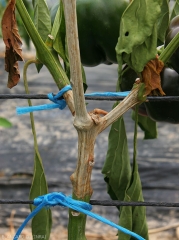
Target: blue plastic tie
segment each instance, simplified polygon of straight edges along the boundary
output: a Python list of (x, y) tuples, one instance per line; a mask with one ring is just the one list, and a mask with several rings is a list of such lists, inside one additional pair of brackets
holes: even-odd
[[(45, 110), (49, 110), (53, 109), (58, 108), (62, 110), (66, 107), (66, 102), (63, 98), (63, 94), (69, 90), (71, 90), (72, 89), (70, 85), (68, 85), (61, 89), (57, 95), (52, 94), (54, 93), (49, 93), (48, 96), (49, 100), (50, 100), (56, 104), (46, 104), (37, 106), (23, 107), (17, 107), (16, 109), (16, 113), (19, 115), (25, 114), (31, 112)], [(99, 97), (126, 97), (130, 92), (131, 91), (127, 91), (125, 92), (97, 92), (93, 93), (85, 94), (85, 96)]]
[(68, 91), (72, 89), (70, 85), (68, 85), (59, 91), (57, 95), (55, 95), (52, 93), (50, 93), (47, 95), (49, 99), (50, 100), (56, 104), (47, 104), (35, 106), (23, 107), (17, 107), (16, 109), (16, 113), (19, 115), (25, 114), (31, 112), (45, 110), (49, 110), (53, 109), (58, 108), (62, 110), (66, 107), (66, 102), (63, 98), (63, 94)]
[(126, 91), (124, 92), (97, 92), (93, 93), (85, 94), (86, 97), (91, 97), (89, 96), (94, 97), (125, 97), (129, 95), (130, 91)]
[(33, 218), (43, 207), (47, 207), (59, 205), (65, 207), (67, 207), (74, 210), (78, 212), (80, 212), (100, 221), (117, 229), (122, 232), (131, 236), (139, 240), (145, 240), (144, 238), (133, 232), (114, 223), (109, 220), (102, 217), (92, 212), (89, 212), (93, 209), (92, 208), (91, 204), (85, 202), (72, 199), (71, 196), (67, 196), (60, 192), (54, 192), (35, 198), (33, 203), (36, 207), (28, 216), (22, 224), (17, 231), (15, 236), (14, 236), (13, 240), (17, 240), (19, 237), (24, 227), (25, 227), (29, 220)]

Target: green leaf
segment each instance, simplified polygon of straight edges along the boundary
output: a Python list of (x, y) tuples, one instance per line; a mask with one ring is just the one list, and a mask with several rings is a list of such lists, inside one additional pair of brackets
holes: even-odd
[(116, 48), (118, 64), (119, 64), (119, 75), (121, 75), (122, 68), (122, 64), (125, 62), (132, 68), (137, 72), (141, 72), (148, 61), (155, 58), (156, 54), (157, 40), (157, 27), (156, 23), (160, 15), (161, 9), (162, 0), (150, 0), (146, 1), (140, 0), (133, 0), (129, 5), (124, 12), (121, 20), (120, 27), (120, 36)]
[(179, 15), (179, 0), (175, 0), (175, 4), (171, 13), (170, 18), (170, 22), (175, 16)]
[(53, 47), (58, 53), (63, 60), (64, 62), (68, 62), (68, 59), (66, 55), (65, 47), (66, 41), (65, 43), (66, 35), (65, 19), (64, 14), (63, 5), (62, 1), (60, 1), (60, 5), (57, 11), (54, 22), (51, 35), (54, 37), (54, 42)]
[[(121, 207), (120, 215), (119, 224), (128, 229), (138, 234), (147, 240), (148, 238), (148, 230), (146, 218), (146, 208), (141, 206), (134, 207), (130, 206), (131, 207), (127, 207), (123, 206), (125, 207)], [(136, 106), (135, 122), (134, 139), (133, 161), (132, 173), (129, 186), (127, 188), (125, 194), (124, 201), (143, 201), (142, 188), (140, 178), (138, 171), (137, 158), (137, 134), (138, 110)], [(131, 240), (131, 237), (119, 231), (118, 235), (118, 239), (129, 240)]]
[(11, 121), (10, 123), (7, 119), (0, 117), (0, 126), (6, 128), (11, 128), (12, 126)]
[(161, 8), (161, 12), (159, 18), (157, 27), (158, 31), (158, 38), (161, 42), (162, 43), (161, 46), (164, 43), (165, 39), (166, 30), (167, 30), (169, 23), (169, 0), (163, 0)]
[(128, 186), (130, 180), (131, 174), (131, 167), (128, 152), (127, 140), (124, 122), (124, 121), (122, 117), (112, 124), (111, 129), (109, 134), (108, 145), (108, 149), (106, 159), (103, 167), (102, 172), (105, 176), (105, 180), (107, 183), (108, 189), (108, 193), (111, 197), (114, 200), (118, 200), (124, 201), (125, 191)]
[(33, 0), (32, 3), (33, 3), (34, 11), (34, 22), (39, 34), (44, 42), (45, 42), (48, 36), (51, 32), (51, 20), (48, 7), (46, 1), (47, 0)]
[[(131, 171), (131, 166), (128, 153), (127, 139), (126, 135), (124, 122), (123, 118), (119, 118), (114, 124), (113, 122), (109, 135), (108, 148), (106, 160), (103, 167), (102, 172), (105, 176), (105, 180), (107, 183), (108, 189), (108, 193), (113, 200), (128, 201), (143, 201), (142, 190), (137, 164), (136, 157), (136, 142), (137, 136), (136, 131), (136, 125), (135, 128), (134, 151), (133, 163), (133, 167)], [(136, 233), (140, 235), (146, 239), (148, 239), (148, 231), (146, 222), (146, 218), (145, 207), (125, 207), (120, 207), (120, 217), (119, 224)], [(125, 240), (129, 240), (134, 239), (129, 236), (119, 231), (118, 235), (119, 239)]]
[[(44, 42), (45, 42), (48, 37), (48, 36), (51, 32), (51, 20), (49, 10), (47, 5), (46, 0), (33, 0), (32, 3), (33, 3), (34, 11), (34, 22), (35, 26), (37, 29), (39, 34)], [(37, 71), (40, 72), (40, 71), (43, 66), (43, 64), (39, 62), (40, 63), (36, 64)], [(37, 55), (37, 60), (38, 58), (38, 53)]]
[[(44, 171), (41, 158), (37, 148), (37, 146), (35, 146), (34, 166), (33, 180), (32, 183), (29, 196), (31, 200), (32, 200), (37, 197), (48, 193), (48, 189), (47, 185)], [(32, 235), (34, 236), (40, 235), (42, 239), (43, 238), (48, 240), (50, 236), (50, 234), (52, 222), (51, 210), (49, 209), (45, 209), (43, 208), (32, 220), (32, 225), (31, 223), (32, 229)], [(32, 206), (31, 206), (31, 211), (36, 207)], [(35, 237), (33, 238), (36, 239)]]
[[(139, 115), (138, 113), (138, 124), (142, 131), (144, 131), (144, 139), (156, 139), (157, 137), (157, 126), (156, 122), (149, 118), (150, 117)], [(135, 111), (132, 111), (132, 118), (135, 122), (135, 113), (136, 115)]]
[(85, 93), (88, 87), (87, 83), (86, 82), (86, 76), (83, 65), (81, 63), (82, 77), (83, 81), (83, 85), (84, 93)]

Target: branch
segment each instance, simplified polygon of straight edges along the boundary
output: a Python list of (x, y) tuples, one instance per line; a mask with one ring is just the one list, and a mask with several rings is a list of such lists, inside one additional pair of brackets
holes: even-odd
[(81, 62), (79, 49), (78, 32), (77, 27), (76, 6), (76, 0), (63, 0), (65, 17), (66, 29), (67, 41), (70, 66), (71, 78), (71, 83), (73, 91), (73, 95), (75, 107), (75, 116), (74, 125), (77, 127), (87, 126), (91, 125), (92, 122), (86, 110), (86, 107), (84, 95), (83, 84), (81, 66)]
[(103, 131), (105, 129), (111, 124), (114, 122), (120, 117), (127, 111), (131, 108), (137, 104), (142, 102), (138, 97), (138, 92), (140, 88), (140, 84), (137, 85), (126, 98), (122, 101), (111, 111), (108, 114), (101, 118), (100, 119), (98, 127), (99, 133)]

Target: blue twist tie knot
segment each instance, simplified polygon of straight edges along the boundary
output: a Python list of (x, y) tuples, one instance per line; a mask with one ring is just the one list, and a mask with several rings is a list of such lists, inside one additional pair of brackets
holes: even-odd
[(31, 218), (35, 216), (43, 207), (47, 207), (59, 205), (65, 207), (67, 207), (74, 210), (78, 212), (80, 212), (100, 221), (117, 229), (123, 232), (124, 233), (129, 235), (139, 240), (146, 240), (137, 234), (114, 223), (92, 212), (91, 213), (92, 208), (91, 204), (81, 201), (72, 199), (71, 196), (67, 196), (60, 192), (53, 192), (55, 193), (51, 193), (41, 196), (40, 196), (34, 199), (34, 203), (33, 203), (36, 207), (29, 215), (25, 220), (17, 231), (15, 236), (14, 236), (13, 240), (17, 240), (19, 237), (23, 229)]
[(50, 100), (56, 104), (58, 105), (59, 109), (63, 110), (66, 106), (66, 102), (63, 98), (63, 94), (68, 91), (73, 89), (70, 87), (72, 86), (68, 85), (66, 86), (62, 89), (59, 91), (57, 95), (55, 95), (52, 93), (50, 93), (47, 95), (49, 99)]
[(62, 110), (66, 107), (66, 102), (63, 98), (63, 94), (68, 91), (72, 89), (70, 85), (68, 85), (59, 91), (57, 95), (55, 95), (52, 93), (50, 93), (47, 95), (50, 100), (55, 103), (53, 104), (47, 104), (35, 106), (25, 107), (17, 107), (16, 109), (16, 113), (19, 115), (25, 114), (31, 112), (45, 110), (50, 110), (56, 108), (58, 108)]

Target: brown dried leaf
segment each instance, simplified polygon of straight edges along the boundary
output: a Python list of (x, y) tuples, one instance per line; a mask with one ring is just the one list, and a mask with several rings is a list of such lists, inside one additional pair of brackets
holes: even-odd
[(145, 83), (146, 87), (146, 96), (151, 95), (165, 95), (161, 86), (161, 82), (160, 73), (162, 70), (164, 66), (164, 63), (157, 58), (156, 59), (149, 61), (144, 68), (143, 72), (142, 73), (142, 81)]
[(7, 86), (10, 88), (14, 87), (18, 83), (20, 78), (20, 74), (17, 61), (23, 61), (22, 54), (22, 50), (21, 45), (22, 47), (22, 42), (19, 34), (15, 17), (15, 0), (10, 0), (6, 8), (2, 18), (2, 30), (3, 40), (6, 46), (5, 61), (5, 70), (9, 73)]

